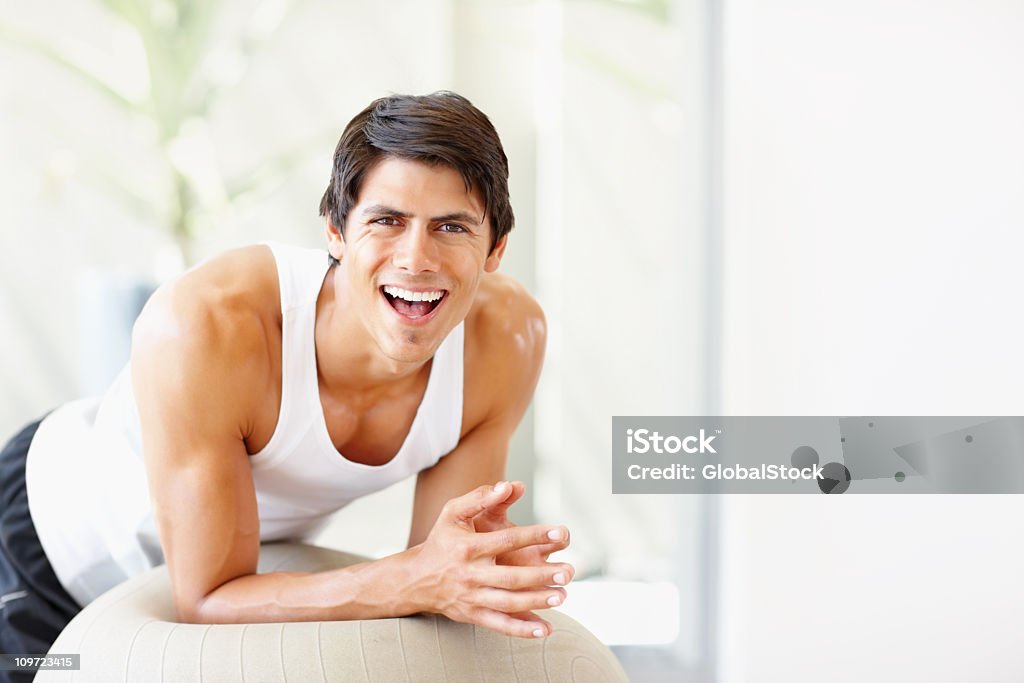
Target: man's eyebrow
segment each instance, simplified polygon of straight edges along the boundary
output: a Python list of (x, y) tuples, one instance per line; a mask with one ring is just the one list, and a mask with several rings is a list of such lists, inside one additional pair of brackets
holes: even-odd
[(482, 224), (482, 219), (469, 212), (459, 211), (432, 218), (432, 222), (456, 221), (467, 222), (476, 225)]
[(408, 218), (409, 214), (394, 208), (384, 205), (377, 204), (366, 207), (362, 212), (362, 216), (377, 215), (395, 216), (404, 218)]
[[(478, 226), (482, 224), (482, 219), (472, 213), (465, 211), (454, 212), (431, 218), (431, 222), (458, 221), (469, 223)], [(412, 216), (407, 213), (389, 206), (380, 204), (376, 204), (366, 207), (362, 212), (362, 216), (378, 215), (393, 216), (403, 218), (408, 218)]]

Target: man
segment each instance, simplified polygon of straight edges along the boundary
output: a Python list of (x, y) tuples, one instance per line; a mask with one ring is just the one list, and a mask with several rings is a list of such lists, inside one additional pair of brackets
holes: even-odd
[[(501, 482), (511, 434), (525, 412), (541, 369), (546, 327), (539, 305), (513, 279), (496, 274), (514, 218), (508, 201), (506, 156), (488, 118), (459, 95), (443, 92), (421, 97), (393, 96), (377, 100), (350, 122), (336, 148), (330, 184), (321, 202), (329, 253), (274, 244), (235, 249), (194, 268), (156, 291), (134, 327), (131, 362), (101, 401), (80, 401), (61, 407), (9, 445), (3, 459), (16, 471), (28, 446), (26, 481), (29, 518), (15, 549), (0, 559), (24, 594), (10, 603), (49, 609), (43, 624), (7, 620), (3, 652), (33, 652), (54, 639), (75, 610), (125, 578), (166, 560), (180, 619), (203, 623), (362, 619), (432, 612), (515, 636), (544, 637), (552, 627), (532, 611), (561, 603), (574, 568), (547, 558), (568, 545), (568, 530), (558, 526), (515, 527), (505, 512), (525, 491), (520, 482)], [(418, 472), (408, 550), (389, 557), (322, 573), (256, 573), (260, 541), (307, 537), (345, 503)], [(26, 497), (14, 485), (11, 499)]]

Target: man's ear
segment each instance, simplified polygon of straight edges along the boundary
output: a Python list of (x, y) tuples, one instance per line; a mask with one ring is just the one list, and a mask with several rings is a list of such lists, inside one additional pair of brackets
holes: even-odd
[(507, 233), (498, 240), (491, 252), (486, 258), (484, 266), (484, 271), (490, 273), (497, 270), (506, 248), (508, 237)]
[(332, 224), (331, 220), (328, 216), (325, 220), (325, 233), (327, 240), (328, 250), (332, 257), (339, 261), (341, 260), (344, 252), (345, 244), (341, 231)]

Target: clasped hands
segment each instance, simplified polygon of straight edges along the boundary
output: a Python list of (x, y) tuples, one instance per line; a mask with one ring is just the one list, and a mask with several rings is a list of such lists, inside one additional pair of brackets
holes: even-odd
[(477, 624), (511, 636), (538, 638), (550, 635), (553, 626), (532, 611), (561, 605), (567, 595), (564, 586), (574, 577), (574, 568), (566, 563), (547, 561), (550, 555), (569, 546), (569, 531), (563, 526), (540, 525), (516, 526), (508, 520), (507, 511), (526, 491), (523, 482), (500, 482), (494, 486), (482, 486), (446, 503), (426, 540), (418, 548), (419, 592), (426, 596), (425, 611), (440, 613), (456, 621)]

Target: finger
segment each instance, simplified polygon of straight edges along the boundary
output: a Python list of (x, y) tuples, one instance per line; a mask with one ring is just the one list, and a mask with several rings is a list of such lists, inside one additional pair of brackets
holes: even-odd
[(542, 590), (520, 591), (513, 591), (495, 588), (482, 588), (474, 591), (472, 600), (476, 605), (506, 613), (522, 612), (557, 607), (564, 602), (566, 595), (565, 590), (561, 588), (550, 588)]
[(574, 577), (575, 571), (571, 564), (563, 563), (552, 563), (542, 566), (519, 567), (496, 565), (479, 569), (479, 574), (475, 577), (478, 583), (485, 586), (511, 590), (518, 590), (552, 586), (564, 586), (571, 582)]
[(498, 611), (481, 608), (473, 612), (472, 616), (475, 623), (490, 629), (510, 636), (526, 638), (536, 638), (545, 637), (553, 631), (551, 624), (536, 615), (528, 613), (519, 613), (511, 615)]
[(508, 482), (498, 482), (495, 486), (486, 485), (480, 486), (466, 494), (450, 500), (443, 507), (439, 517), (449, 522), (458, 524), (464, 527), (472, 528), (472, 519), (488, 508), (505, 500), (512, 493), (512, 488)]
[(517, 481), (509, 482), (512, 487), (512, 491), (508, 498), (483, 511), (473, 519), (473, 524), (476, 531), (494, 531), (504, 529), (514, 525), (508, 518), (508, 511), (511, 506), (520, 500), (525, 492), (525, 484)]
[[(526, 621), (534, 623), (534, 630), (531, 637), (546, 637), (552, 634), (554, 630), (553, 626), (550, 622), (538, 615), (532, 612), (509, 613), (509, 616)], [(543, 632), (543, 636), (538, 636), (535, 632), (539, 626)]]
[(520, 527), (511, 527), (497, 531), (477, 533), (473, 541), (478, 556), (488, 555), (495, 556), (524, 548), (545, 545), (553, 545), (560, 549), (568, 546), (569, 534), (568, 529), (562, 526), (533, 525)]
[[(533, 637), (548, 637), (553, 633), (554, 627), (551, 623), (533, 612), (522, 612), (520, 613), (513, 613), (509, 615), (515, 618), (534, 623), (534, 633), (530, 635)], [(537, 628), (541, 629), (544, 635), (539, 636), (535, 633)]]
[(508, 509), (520, 499), (525, 492), (525, 483), (518, 481), (508, 482), (512, 489), (511, 493), (505, 500), (501, 501), (496, 504), (489, 507), (481, 513), (482, 516), (493, 520), (505, 521)]
[(548, 635), (553, 631), (553, 627), (549, 622), (533, 612), (520, 612), (518, 613), (511, 613), (508, 615), (518, 619), (535, 622), (539, 625), (545, 625)]
[[(537, 545), (495, 556), (496, 564), (510, 566), (543, 566), (548, 563), (551, 555), (564, 549), (568, 546), (568, 541), (563, 541), (558, 543), (544, 544)], [(477, 523), (477, 531), (488, 531), (497, 529), (484, 529), (482, 524)]]
[(568, 540), (563, 542), (543, 544), (537, 545), (530, 548), (530, 552), (536, 553), (543, 561), (547, 561), (550, 555), (565, 549), (569, 544)]
[[(498, 555), (495, 558), (496, 563), (500, 565), (515, 566), (545, 566), (549, 561), (550, 555), (562, 549), (560, 544), (542, 544)], [(555, 560), (556, 563), (561, 560)]]

